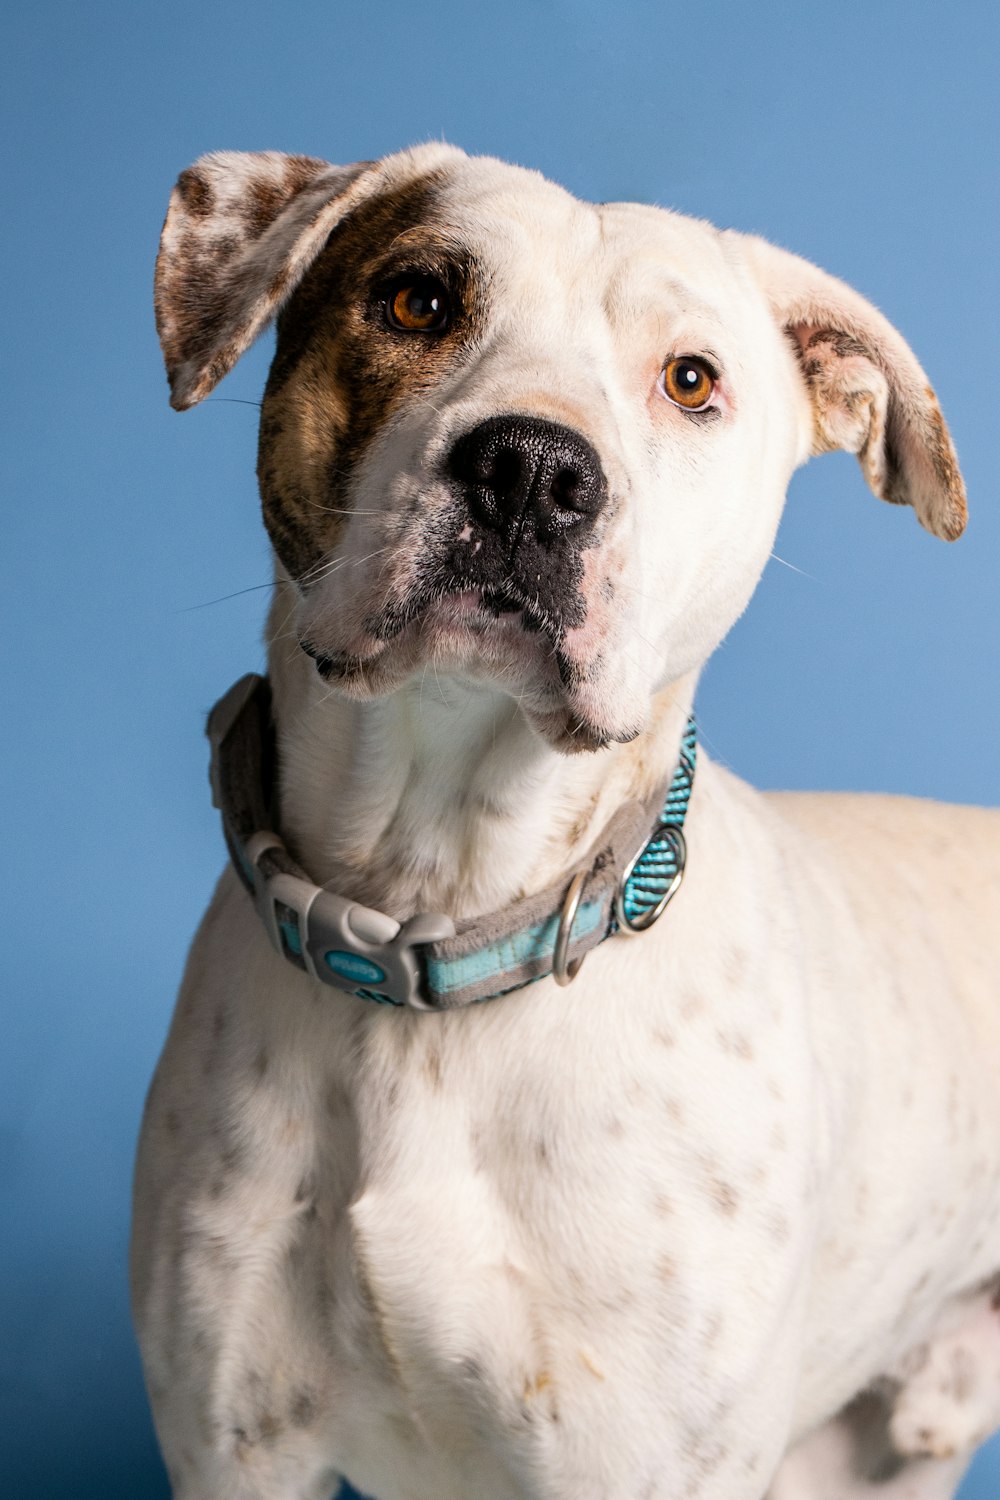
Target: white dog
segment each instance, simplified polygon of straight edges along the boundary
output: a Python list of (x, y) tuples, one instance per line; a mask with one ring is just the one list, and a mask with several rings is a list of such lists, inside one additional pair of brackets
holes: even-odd
[(210, 155), (180, 177), (157, 263), (157, 315), (176, 407), (199, 402), (275, 315), (279, 337), (261, 415), (259, 481), (279, 578), (270, 626), (270, 685), (248, 678), (213, 713), (214, 779), (233, 858), (200, 931), (146, 1113), (135, 1189), (134, 1306), (158, 1431), (179, 1500), (325, 1500), (340, 1476), (382, 1500), (945, 1500), (1000, 1411), (1000, 813), (880, 797), (760, 795), (697, 753), (688, 724), (699, 669), (745, 607), (771, 549), (790, 473), (813, 452), (855, 451), (872, 489), (948, 540), (964, 528), (963, 484), (933, 391), (902, 337), (859, 294), (767, 243), (645, 206), (583, 204), (535, 174), (436, 145), (345, 168), (281, 154)]

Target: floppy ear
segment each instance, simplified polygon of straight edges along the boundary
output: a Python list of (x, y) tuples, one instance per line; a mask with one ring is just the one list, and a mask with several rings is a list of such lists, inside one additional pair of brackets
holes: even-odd
[(341, 168), (317, 159), (274, 152), (256, 153), (220, 152), (202, 157), (179, 178), (170, 201), (156, 265), (155, 282), (156, 321), (171, 388), (171, 404), (181, 411), (201, 401), (231, 368), (286, 301), (323, 248), (332, 229), (348, 210), (377, 189), (378, 175), (368, 161)]
[(812, 405), (814, 424), (813, 453), (840, 448), (856, 453), (871, 490), (883, 500), (913, 506), (921, 523), (937, 536), (953, 541), (964, 529), (967, 512), (965, 490), (952, 443), (933, 390), (907, 342), (877, 309), (853, 289), (804, 260), (755, 237), (743, 237), (753, 271), (768, 297), (773, 315), (794, 346)]

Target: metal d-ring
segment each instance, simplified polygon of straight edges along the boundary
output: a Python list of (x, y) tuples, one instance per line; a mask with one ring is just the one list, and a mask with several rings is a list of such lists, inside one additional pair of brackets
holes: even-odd
[(573, 927), (589, 870), (582, 870), (573, 877), (566, 894), (560, 916), (553, 956), (552, 976), (561, 987), (571, 983), (581, 968), (585, 954), (567, 964), (567, 956)]
[(626, 884), (649, 845), (644, 845), (624, 869), (616, 890), (614, 901), (615, 914), (621, 931), (628, 934), (641, 932), (652, 926), (662, 914), (682, 883), (686, 862), (686, 841), (681, 828), (670, 825), (662, 825), (660, 832), (672, 845), (676, 864), (675, 872), (665, 891), (652, 908), (640, 916), (629, 919), (625, 909)]

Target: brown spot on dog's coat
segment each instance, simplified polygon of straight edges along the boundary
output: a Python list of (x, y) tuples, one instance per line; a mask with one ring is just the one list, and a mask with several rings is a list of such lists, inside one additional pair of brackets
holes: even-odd
[(663, 1254), (657, 1260), (655, 1268), (657, 1278), (662, 1282), (669, 1283), (675, 1279), (677, 1272), (676, 1261), (669, 1254)]
[(310, 184), (316, 175), (316, 159), (300, 156), (289, 156), (285, 159), (280, 181), (262, 177), (250, 180), (243, 203), (243, 218), (252, 237), (258, 239), (276, 217), (286, 202)]
[(207, 219), (213, 211), (215, 199), (210, 186), (203, 176), (193, 167), (181, 173), (177, 182), (177, 191), (188, 214), (197, 219)]
[(296, 1205), (302, 1205), (314, 1198), (316, 1190), (315, 1179), (312, 1174), (308, 1174), (298, 1182), (293, 1200)]
[(284, 1429), (284, 1425), (273, 1413), (265, 1411), (259, 1417), (252, 1432), (245, 1427), (236, 1427), (232, 1429), (238, 1450), (259, 1446), (269, 1446), (273, 1444)]
[(752, 1060), (754, 1056), (754, 1049), (748, 1038), (742, 1032), (731, 1032), (717, 1027), (716, 1034), (717, 1041), (724, 1051), (745, 1060)]
[(442, 1060), (439, 1046), (432, 1040), (428, 1044), (423, 1060), (423, 1067), (424, 1073), (432, 1088), (440, 1089), (442, 1081)]
[(684, 1123), (685, 1113), (683, 1105), (675, 1098), (671, 1096), (666, 1099), (664, 1103), (664, 1108), (667, 1115), (673, 1124), (678, 1126)]
[(301, 1429), (311, 1425), (317, 1414), (317, 1404), (313, 1393), (305, 1388), (301, 1388), (294, 1394), (289, 1413), (289, 1420), (293, 1426)]
[(705, 1011), (705, 1000), (701, 996), (692, 993), (687, 995), (681, 1002), (680, 1007), (681, 1018), (686, 1021), (690, 1021)]
[(739, 1206), (739, 1196), (733, 1186), (722, 1179), (716, 1178), (710, 1183), (710, 1194), (715, 1205), (719, 1211), (728, 1217), (735, 1216)]
[(221, 1151), (219, 1159), (220, 1164), (226, 1173), (231, 1175), (245, 1166), (249, 1155), (249, 1147), (245, 1141), (237, 1138), (226, 1138), (227, 1142)]

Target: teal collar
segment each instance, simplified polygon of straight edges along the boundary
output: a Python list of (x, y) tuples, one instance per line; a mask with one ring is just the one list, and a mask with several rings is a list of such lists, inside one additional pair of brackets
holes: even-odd
[(251, 673), (238, 681), (212, 709), (207, 727), (212, 747), (211, 781), (234, 868), (253, 899), (273, 945), (290, 963), (322, 983), (376, 1003), (427, 1010), (454, 1009), (502, 995), (548, 976), (569, 984), (590, 949), (615, 934), (642, 932), (660, 917), (682, 881), (687, 854), (683, 828), (692, 791), (696, 754), (696, 726), (689, 719), (674, 777), (649, 805), (632, 801), (620, 808), (581, 860), (555, 884), (498, 912), (460, 923), (443, 914), (421, 913), (403, 922), (315, 885), (293, 859), (275, 829), (275, 741), (268, 680)]

